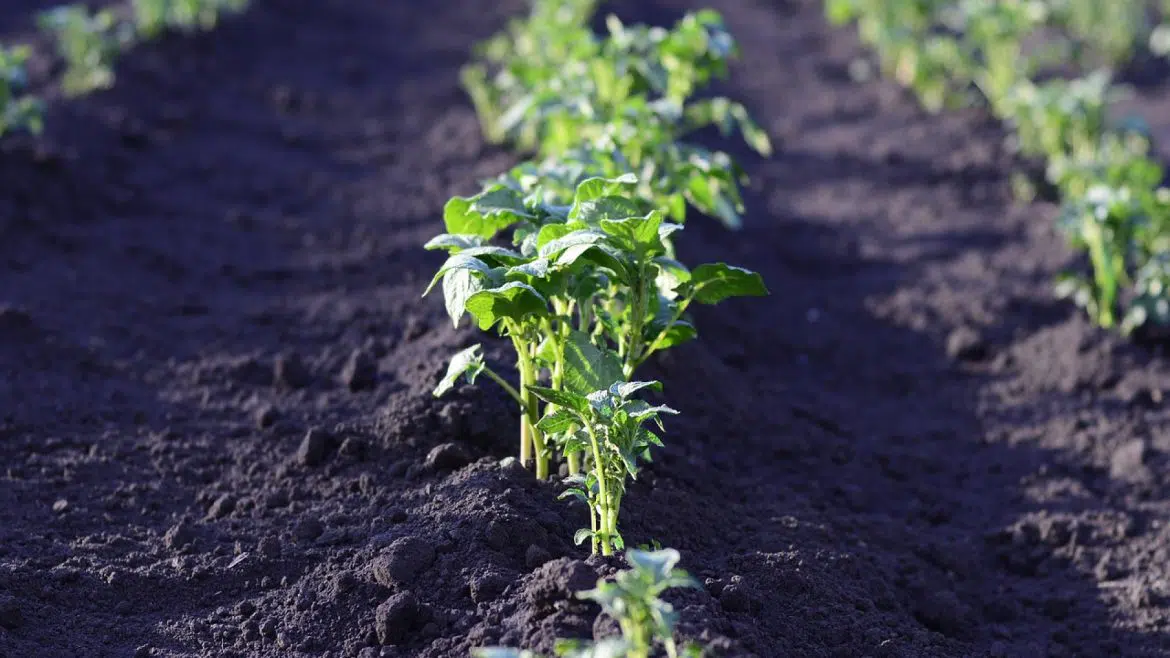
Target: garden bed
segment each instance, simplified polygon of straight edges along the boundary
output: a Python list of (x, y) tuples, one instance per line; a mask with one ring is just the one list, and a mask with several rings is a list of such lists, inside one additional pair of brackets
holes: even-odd
[[(438, 299), (419, 297), (441, 257), (420, 248), (440, 227), (442, 203), (513, 163), (515, 155), (483, 145), (475, 112), (457, 82), (472, 45), (525, 9), (521, 0), (433, 3), (374, 0), (261, 0), (211, 33), (150, 43), (123, 58), (112, 90), (50, 105), (44, 138), (6, 137), (0, 152), (0, 657), (195, 656), (466, 656), (470, 647), (499, 643), (549, 651), (554, 638), (590, 636), (598, 610), (570, 596), (621, 564), (571, 544), (581, 513), (555, 497), (561, 488), (500, 461), (514, 452), (515, 406), (492, 386), (463, 386), (440, 400), (431, 396), (451, 353), (482, 338), (469, 328), (453, 330)], [(702, 338), (647, 364), (682, 415), (667, 420), (668, 443), (633, 486), (622, 516), (627, 541), (676, 547), (704, 589), (670, 596), (682, 613), (681, 632), (731, 656), (1154, 656), (1170, 651), (1170, 582), (1167, 466), (1170, 372), (1161, 353), (1096, 328), (1071, 304), (1054, 299), (1051, 281), (1071, 257), (1046, 205), (1013, 202), (1002, 129), (976, 110), (928, 115), (894, 83), (851, 81), (849, 62), (865, 53), (849, 30), (827, 28), (820, 1), (632, 0), (603, 6), (627, 20), (664, 24), (701, 5), (720, 9), (744, 52), (724, 90), (744, 102), (774, 138), (773, 158), (737, 152), (752, 178), (741, 232), (695, 217), (677, 240), (688, 259), (736, 262), (761, 273), (772, 294), (697, 313)], [(1138, 101), (1158, 133), (1165, 93), (1153, 86)], [(0, 15), (2, 29), (23, 36), (32, 24), (13, 15), (23, 4)]]

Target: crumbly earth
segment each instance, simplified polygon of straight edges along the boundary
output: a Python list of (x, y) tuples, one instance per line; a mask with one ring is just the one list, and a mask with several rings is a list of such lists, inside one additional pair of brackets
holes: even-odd
[[(514, 409), (492, 386), (462, 387), (441, 401), (429, 395), (452, 352), (481, 338), (446, 321), (440, 299), (419, 296), (439, 257), (420, 248), (439, 228), (442, 202), (513, 163), (515, 156), (484, 145), (456, 76), (472, 45), (524, 9), (522, 1), (255, 0), (253, 9), (206, 35), (169, 38), (128, 55), (112, 90), (68, 102), (53, 92), (46, 137), (0, 141), (0, 656), (6, 658), (459, 657), (473, 646), (501, 643), (548, 651), (554, 639), (606, 630), (596, 608), (570, 598), (621, 563), (590, 558), (570, 541), (585, 513), (507, 462), (516, 434)], [(851, 32), (827, 27), (818, 0), (630, 0), (606, 5), (626, 19), (664, 23), (704, 3), (723, 11), (745, 54), (723, 91), (744, 99), (776, 139), (775, 158), (741, 155), (753, 181), (745, 230), (735, 234), (696, 216), (679, 240), (686, 261), (724, 260), (762, 271), (773, 294), (698, 313), (701, 337), (649, 366), (682, 416), (668, 422), (668, 445), (633, 487), (623, 510), (626, 537), (676, 547), (704, 588), (675, 594), (684, 633), (728, 657), (1150, 656), (1170, 654), (1170, 485), (1167, 480), (1170, 369), (1159, 348), (1135, 345), (1094, 328), (1050, 291), (1054, 274), (1074, 261), (1053, 225), (1053, 206), (1013, 202), (1003, 131), (977, 111), (928, 116), (890, 82), (854, 82), (849, 64), (864, 53)], [(21, 0), (0, 11), (0, 32), (34, 39), (38, 81), (54, 69), (28, 13), (49, 3)], [(1139, 99), (1153, 122), (1165, 119), (1163, 90), (1151, 86)], [(506, 367), (507, 350), (490, 340), (489, 357)]]

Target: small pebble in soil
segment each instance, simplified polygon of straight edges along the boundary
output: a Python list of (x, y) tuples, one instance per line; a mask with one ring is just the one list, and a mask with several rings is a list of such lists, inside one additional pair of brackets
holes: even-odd
[(302, 440), (297, 451), (297, 459), (299, 463), (311, 467), (319, 465), (325, 461), (332, 446), (333, 437), (320, 428), (310, 428)]
[(379, 643), (384, 644), (395, 644), (406, 638), (412, 629), (420, 625), (426, 618), (426, 611), (410, 591), (395, 594), (378, 606), (375, 613), (375, 628)]
[(276, 558), (280, 556), (282, 551), (282, 547), (280, 541), (273, 537), (265, 537), (259, 541), (257, 548), (257, 552), (261, 555), (268, 558)]
[(69, 506), (69, 502), (65, 499), (58, 499), (53, 503), (52, 508), (53, 512), (60, 514), (68, 510)]
[(473, 578), (469, 584), (469, 590), (472, 600), (476, 603), (483, 603), (492, 601), (505, 591), (509, 581), (501, 574), (494, 572), (489, 572), (480, 576)]
[(341, 374), (341, 382), (354, 392), (372, 389), (376, 387), (378, 371), (377, 363), (372, 356), (364, 350), (355, 350), (344, 365)]
[(412, 583), (416, 577), (432, 565), (435, 559), (435, 553), (430, 544), (416, 537), (403, 537), (393, 542), (382, 554), (375, 558), (371, 564), (371, 569), (376, 581), (388, 588)]
[(1144, 440), (1138, 439), (1125, 443), (1114, 452), (1111, 458), (1110, 469), (1110, 475), (1115, 479), (1133, 481), (1146, 480), (1150, 475), (1150, 470), (1145, 464), (1147, 453), (1147, 447)]
[(296, 389), (302, 388), (310, 384), (311, 374), (299, 355), (294, 352), (289, 352), (277, 356), (274, 362), (273, 377), (273, 383), (277, 388)]
[(1127, 391), (1124, 395), (1125, 402), (1131, 407), (1136, 408), (1151, 409), (1155, 409), (1161, 406), (1163, 399), (1163, 393), (1161, 389), (1141, 386), (1134, 389)]
[(258, 429), (264, 429), (273, 426), (280, 417), (279, 411), (274, 407), (270, 405), (263, 405), (256, 410), (254, 416), (255, 424)]
[(354, 437), (347, 437), (342, 443), (338, 451), (340, 455), (351, 459), (360, 460), (364, 459), (366, 452), (366, 445), (360, 438)]
[(432, 448), (427, 455), (425, 462), (427, 468), (442, 471), (458, 469), (470, 463), (470, 458), (460, 444), (450, 443), (445, 443)]
[(209, 508), (207, 514), (207, 519), (211, 520), (220, 519), (230, 515), (234, 511), (236, 504), (235, 499), (229, 494), (223, 494), (214, 501)]
[(985, 358), (987, 354), (987, 345), (980, 333), (971, 327), (964, 326), (955, 329), (948, 336), (946, 342), (946, 352), (949, 357), (956, 360), (969, 361), (979, 360)]
[(164, 536), (164, 544), (168, 549), (177, 550), (182, 548), (194, 542), (195, 538), (195, 531), (189, 524), (184, 521), (177, 524), (168, 529)]

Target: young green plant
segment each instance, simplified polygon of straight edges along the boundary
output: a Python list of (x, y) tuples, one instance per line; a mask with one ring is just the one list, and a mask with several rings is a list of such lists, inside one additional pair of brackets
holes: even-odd
[[(493, 183), (477, 196), (451, 199), (443, 213), (448, 232), (429, 241), (426, 248), (446, 250), (450, 256), (439, 269), (424, 296), (441, 283), (447, 310), (456, 327), (464, 314), (472, 314), (481, 330), (495, 329), (511, 341), (517, 355), (518, 385), (514, 386), (484, 364), (474, 347), (456, 356), (434, 395), (445, 395), (462, 376), (470, 382), (481, 373), (500, 383), (521, 407), (521, 463), (534, 464), (538, 478), (548, 477), (551, 453), (550, 438), (537, 425), (542, 415), (540, 404), (528, 391), (535, 384), (584, 396), (617, 380), (631, 380), (637, 368), (655, 353), (694, 338), (696, 330), (685, 314), (692, 303), (713, 304), (730, 297), (768, 294), (759, 274), (720, 263), (704, 264), (692, 271), (676, 260), (670, 238), (682, 226), (665, 221), (660, 213), (627, 192), (638, 180), (628, 175), (613, 179), (589, 178), (578, 184), (569, 205), (550, 203), (537, 184), (530, 189), (504, 182)], [(512, 230), (513, 249), (487, 244), (507, 228)], [(571, 475), (580, 472), (579, 456), (563, 454)]]
[(687, 203), (737, 229), (741, 225), (743, 208), (739, 186), (747, 180), (728, 155), (681, 142), (683, 136), (706, 126), (716, 126), (725, 136), (738, 129), (750, 147), (765, 156), (772, 151), (767, 134), (751, 119), (743, 105), (721, 98), (693, 101), (694, 92), (712, 79), (725, 76), (736, 46), (717, 13), (707, 10), (685, 16), (672, 30), (624, 25), (614, 16), (607, 20), (609, 35), (603, 39), (589, 31), (586, 20), (595, 3), (571, 3), (568, 11), (554, 12), (548, 2), (537, 2), (528, 21), (515, 23), (511, 31), (493, 38), (483, 50), (483, 60), (464, 69), (464, 86), (474, 101), (490, 142), (511, 141), (523, 150), (534, 151), (552, 168), (568, 161), (586, 165), (587, 176), (611, 178), (630, 171), (641, 179), (638, 194), (677, 221), (684, 222)]
[(618, 528), (621, 502), (626, 490), (627, 479), (636, 479), (640, 460), (649, 460), (652, 446), (663, 446), (660, 437), (644, 425), (652, 422), (662, 431), (661, 415), (679, 413), (665, 405), (653, 405), (632, 396), (642, 389), (662, 390), (659, 381), (645, 382), (619, 382), (586, 395), (536, 386), (530, 387), (533, 393), (555, 407), (537, 424), (541, 430), (564, 437), (564, 453), (585, 453), (589, 466), (585, 474), (570, 478), (571, 487), (561, 497), (573, 497), (585, 503), (590, 511), (590, 527), (577, 531), (575, 541), (579, 544), (590, 539), (593, 554), (612, 555), (614, 550), (623, 550), (625, 542)]
[(36, 134), (42, 129), (42, 102), (26, 92), (28, 83), (25, 65), (30, 54), (28, 47), (20, 46), (9, 48), (0, 47), (0, 136), (11, 131), (23, 130)]
[[(625, 556), (630, 568), (619, 572), (612, 580), (600, 580), (594, 589), (576, 593), (577, 598), (592, 601), (600, 605), (603, 613), (618, 622), (622, 635), (597, 641), (575, 640), (557, 640), (555, 655), (564, 658), (652, 658), (659, 649), (669, 658), (702, 658), (704, 652), (698, 644), (688, 643), (680, 648), (675, 638), (678, 614), (662, 596), (667, 590), (675, 588), (699, 588), (698, 581), (676, 567), (681, 557), (677, 550), (668, 548), (654, 551), (629, 550)], [(507, 648), (478, 648), (471, 651), (472, 658), (541, 658), (533, 652)]]

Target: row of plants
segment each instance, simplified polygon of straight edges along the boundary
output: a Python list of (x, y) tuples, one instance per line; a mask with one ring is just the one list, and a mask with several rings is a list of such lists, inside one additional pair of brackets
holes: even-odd
[[(423, 295), (441, 288), (449, 318), (456, 327), (469, 315), (478, 329), (507, 339), (516, 355), (514, 374), (488, 363), (479, 343), (455, 354), (433, 395), (442, 397), (460, 382), (489, 378), (515, 401), (519, 414), (519, 461), (542, 481), (558, 471), (565, 473), (563, 498), (580, 501), (588, 511), (589, 525), (575, 533), (576, 544), (589, 543), (593, 554), (612, 555), (626, 546), (618, 521), (628, 484), (663, 443), (663, 418), (678, 411), (642, 398), (662, 391), (661, 383), (638, 378), (643, 367), (654, 355), (698, 337), (691, 313), (695, 305), (714, 305), (732, 297), (769, 294), (758, 273), (724, 263), (684, 264), (675, 250), (674, 239), (694, 211), (736, 230), (742, 226), (744, 172), (728, 154), (707, 148), (692, 138), (697, 131), (713, 128), (726, 137), (737, 133), (756, 153), (771, 154), (770, 140), (741, 104), (724, 97), (698, 97), (710, 81), (726, 76), (737, 47), (718, 13), (707, 10), (688, 14), (669, 28), (625, 24), (611, 14), (600, 33), (592, 28), (597, 0), (535, 0), (528, 15), (511, 22), (504, 31), (476, 47), (474, 61), (462, 70), (461, 81), (477, 111), (487, 141), (512, 147), (530, 159), (483, 183), (477, 195), (452, 198), (443, 209), (444, 231), (424, 246), (448, 253)], [(698, 646), (679, 650), (674, 641), (674, 613), (658, 595), (667, 588), (694, 583), (673, 569), (679, 553), (667, 549), (626, 553), (632, 569), (580, 596), (595, 601), (620, 624), (622, 636), (595, 643), (559, 642), (556, 655), (579, 657), (701, 656)], [(477, 649), (482, 658), (531, 658), (535, 654), (511, 649)]]
[(725, 74), (737, 47), (716, 12), (704, 11), (685, 16), (671, 28), (627, 26), (611, 15), (601, 36), (589, 28), (595, 4), (592, 0), (538, 0), (529, 15), (477, 49), (478, 59), (463, 70), (464, 85), (476, 106), (488, 138), (532, 154), (532, 159), (483, 184), (478, 195), (452, 198), (443, 209), (446, 232), (430, 240), (425, 248), (449, 253), (424, 295), (441, 286), (448, 314), (456, 327), (469, 314), (480, 330), (508, 338), (516, 353), (516, 385), (485, 362), (480, 344), (456, 353), (434, 394), (441, 397), (462, 378), (473, 383), (481, 374), (499, 384), (516, 401), (520, 414), (519, 460), (542, 480), (563, 463), (570, 485), (564, 494), (587, 502), (591, 523), (576, 538), (606, 556), (625, 547), (616, 523), (628, 478), (634, 478), (653, 446), (661, 446), (661, 417), (677, 411), (639, 399), (642, 392), (662, 390), (658, 382), (637, 380), (638, 369), (653, 355), (697, 337), (688, 312), (696, 304), (716, 304), (730, 297), (766, 295), (767, 291), (759, 274), (720, 262), (689, 267), (678, 259), (672, 239), (683, 227), (690, 207), (738, 227), (744, 174), (726, 153), (714, 152), (685, 139), (697, 129), (712, 126), (741, 133), (760, 153), (771, 152), (767, 138), (741, 105), (725, 98), (697, 99), (694, 94), (707, 82)]
[(65, 5), (40, 13), (38, 24), (53, 36), (65, 65), (61, 85), (66, 94), (76, 96), (111, 87), (115, 80), (114, 67), (119, 56), (137, 44), (155, 39), (169, 31), (191, 32), (212, 29), (224, 15), (242, 12), (250, 0), (132, 0), (128, 12), (110, 8), (94, 10), (83, 4)]
[[(136, 44), (154, 39), (171, 30), (188, 32), (213, 28), (224, 15), (243, 11), (250, 0), (133, 0), (127, 13), (109, 9), (92, 10), (83, 4), (62, 6), (41, 13), (38, 17), (39, 26), (52, 35), (65, 66), (61, 79), (61, 88), (68, 95), (75, 96), (110, 87), (114, 81), (114, 67), (118, 57)], [(26, 46), (0, 47), (0, 135), (20, 131), (38, 134), (43, 128), (43, 101), (30, 92), (26, 65), (32, 51)]]
[[(1073, 299), (1100, 326), (1148, 336), (1162, 335), (1170, 324), (1170, 194), (1147, 127), (1139, 117), (1114, 118), (1110, 107), (1125, 91), (1115, 80), (1115, 70), (1139, 53), (1163, 53), (1170, 44), (1170, 31), (1149, 18), (1156, 10), (1170, 8), (1170, 2), (1063, 0), (826, 0), (827, 16), (837, 24), (856, 22), (862, 39), (876, 51), (883, 72), (914, 91), (928, 111), (979, 104), (1013, 129), (1013, 145), (1023, 157), (1045, 161), (1045, 180), (1060, 197), (1060, 226), (1074, 248), (1085, 254), (1089, 270), (1063, 273), (1056, 285), (1057, 294)], [(1030, 193), (1036, 189), (1024, 178), (1016, 177), (1018, 191)]]

